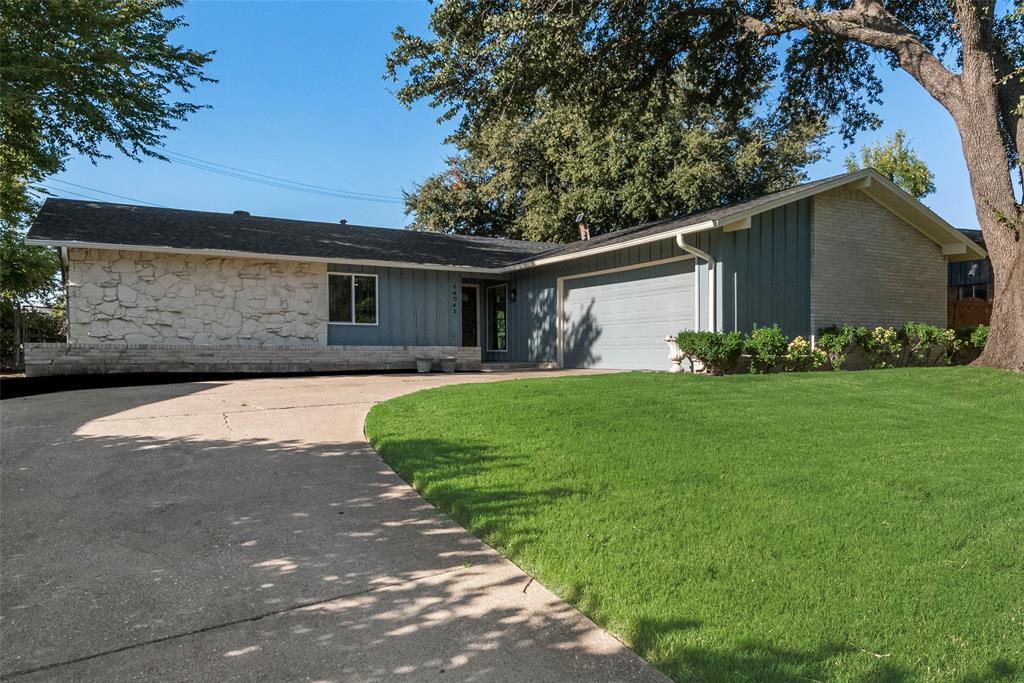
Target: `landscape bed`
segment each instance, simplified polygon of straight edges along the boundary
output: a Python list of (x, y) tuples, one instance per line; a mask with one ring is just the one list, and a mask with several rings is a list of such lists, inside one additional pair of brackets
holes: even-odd
[(842, 373), (717, 377), (632, 373), (451, 386), (401, 397), (376, 406), (367, 418), (366, 433), (386, 461), (429, 500), (678, 680), (998, 681), (1024, 677), (1024, 376), (962, 366)]

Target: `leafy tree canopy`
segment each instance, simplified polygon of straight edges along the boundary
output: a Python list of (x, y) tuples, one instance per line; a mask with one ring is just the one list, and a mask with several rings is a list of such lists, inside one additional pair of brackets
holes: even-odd
[(736, 201), (794, 184), (803, 177), (798, 169), (817, 157), (815, 143), (823, 129), (818, 125), (787, 126), (748, 111), (741, 120), (721, 116), (705, 107), (694, 107), (675, 98), (664, 108), (641, 103), (596, 126), (579, 108), (541, 103), (531, 118), (504, 118), (481, 127), (470, 139), (459, 136), (460, 154), (451, 159), (451, 169), (432, 176), (406, 196), (407, 208), (415, 215), (413, 227), (442, 232), (491, 235), (556, 242), (576, 239), (575, 217), (582, 211), (596, 233), (700, 209), (720, 202)]
[[(571, 73), (592, 67), (591, 43), (601, 32), (572, 12), (544, 14), (551, 28), (537, 28), (529, 10), (516, 11), (513, 3), (485, 3), (489, 10), (464, 2), (444, 2), (436, 8), (431, 25), (438, 37), (431, 41), (396, 30), (397, 47), (389, 59), (389, 75), (407, 80), (397, 95), (406, 105), (424, 97), (442, 110), (441, 119), (460, 117), (459, 126), (449, 140), (459, 149), (448, 170), (429, 177), (406, 196), (407, 210), (414, 215), (413, 227), (435, 231), (508, 236), (523, 239), (566, 241), (576, 234), (574, 217), (584, 212), (595, 231), (606, 231), (782, 189), (805, 178), (800, 169), (820, 157), (824, 122), (816, 113), (776, 108), (769, 93), (766, 68), (739, 68), (739, 62), (719, 55), (705, 62), (673, 62), (660, 72), (640, 73), (620, 60), (594, 74)], [(714, 91), (701, 86), (693, 70), (708, 68), (730, 74), (731, 87)], [(511, 70), (519, 68), (543, 72), (523, 90), (507, 79), (533, 78)], [(626, 92), (619, 80), (630, 79), (634, 90)]]
[(845, 160), (846, 169), (851, 172), (864, 168), (873, 168), (910, 194), (919, 200), (935, 191), (935, 176), (924, 161), (920, 159), (908, 143), (906, 130), (900, 129), (884, 142), (862, 146), (859, 155), (851, 153)]
[(162, 158), (158, 150), (164, 132), (199, 109), (200, 105), (167, 98), (173, 92), (188, 93), (199, 81), (209, 81), (202, 71), (212, 55), (173, 44), (169, 34), (185, 24), (181, 16), (168, 16), (167, 11), (181, 6), (183, 0), (0, 0), (0, 83), (0, 166), (3, 182), (0, 191), (0, 219), (13, 224), (29, 209), (31, 184), (62, 170), (69, 155), (78, 154), (94, 160), (110, 157), (101, 150), (105, 142), (137, 161), (144, 156)]
[(56, 251), (45, 247), (25, 245), (23, 231), (11, 223), (5, 221), (0, 224), (0, 299), (10, 304), (22, 304), (33, 300), (48, 303), (59, 291), (59, 282), (56, 276), (60, 270), (60, 262)]

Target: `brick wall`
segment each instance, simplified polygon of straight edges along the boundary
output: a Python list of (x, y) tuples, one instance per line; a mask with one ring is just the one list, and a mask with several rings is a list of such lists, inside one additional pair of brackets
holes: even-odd
[(69, 341), (76, 343), (107, 343), (252, 346), (321, 346), (327, 343), (327, 280), (325, 264), (282, 260), (207, 257), (194, 255), (73, 248), (69, 250), (68, 295)]
[(830, 325), (899, 326), (909, 321), (945, 326), (947, 265), (939, 245), (859, 191), (840, 189), (814, 196), (812, 209), (811, 310), (812, 333)]

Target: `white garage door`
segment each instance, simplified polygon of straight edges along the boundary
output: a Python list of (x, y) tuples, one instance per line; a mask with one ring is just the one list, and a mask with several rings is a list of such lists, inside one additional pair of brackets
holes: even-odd
[(591, 367), (602, 368), (668, 370), (669, 364), (664, 336), (694, 327), (694, 260), (690, 259), (654, 266), (565, 280), (563, 309), (566, 317), (564, 332), (564, 366), (572, 368)]

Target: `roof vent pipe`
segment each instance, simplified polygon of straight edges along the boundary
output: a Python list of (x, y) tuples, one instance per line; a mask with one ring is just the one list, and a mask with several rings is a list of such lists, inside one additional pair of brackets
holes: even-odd
[(250, 212), (243, 210), (235, 210), (234, 212), (233, 210), (233, 215), (240, 216), (244, 216), (246, 217), (250, 216)]
[(339, 224), (344, 225), (345, 225), (348, 223), (347, 219), (346, 219), (343, 218), (339, 220)]
[(577, 215), (576, 220), (577, 224), (578, 224), (580, 240), (589, 240), (591, 236), (590, 227), (586, 220), (586, 215), (582, 212)]

